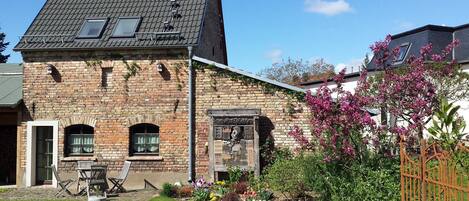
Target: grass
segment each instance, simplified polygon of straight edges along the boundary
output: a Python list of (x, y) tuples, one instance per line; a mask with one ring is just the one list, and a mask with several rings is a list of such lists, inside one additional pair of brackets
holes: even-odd
[(0, 188), (0, 193), (4, 193), (10, 191), (10, 189), (6, 188)]
[(175, 201), (177, 200), (166, 196), (158, 196), (160, 197), (155, 197), (150, 200), (151, 201)]

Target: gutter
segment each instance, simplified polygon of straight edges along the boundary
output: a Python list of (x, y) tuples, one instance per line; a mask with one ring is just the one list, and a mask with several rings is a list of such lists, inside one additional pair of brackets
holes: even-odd
[[(156, 49), (160, 50), (161, 49), (175, 49), (179, 48), (183, 49), (188, 47), (184, 45), (165, 45), (163, 46), (149, 46), (145, 47), (133, 46), (128, 46), (106, 47), (85, 47), (81, 48), (73, 47), (56, 47), (34, 48), (14, 48), (13, 51), (17, 52), (26, 51), (30, 52), (51, 51), (83, 51), (104, 50), (139, 50)], [(196, 43), (194, 44), (190, 44), (197, 46), (198, 44)]]
[(22, 99), (14, 103), (0, 103), (0, 108), (15, 108), (21, 103)]
[(195, 154), (194, 125), (194, 98), (193, 100), (194, 94), (194, 82), (193, 84), (194, 75), (193, 77), (194, 71), (192, 63), (193, 48), (194, 47), (191, 46), (187, 47), (188, 51), (188, 66), (189, 70), (188, 77), (188, 144), (189, 142), (188, 151), (189, 158), (188, 165), (188, 180), (190, 184), (193, 180), (194, 182), (195, 168), (195, 157), (194, 152)]
[(23, 75), (23, 73), (0, 73), (0, 76), (19, 76)]

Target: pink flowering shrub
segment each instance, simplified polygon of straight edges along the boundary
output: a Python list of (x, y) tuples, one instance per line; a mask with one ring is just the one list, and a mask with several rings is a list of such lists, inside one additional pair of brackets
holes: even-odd
[[(402, 136), (410, 143), (417, 142), (422, 138), (423, 131), (438, 104), (438, 97), (443, 90), (436, 84), (440, 78), (450, 78), (459, 70), (456, 61), (447, 61), (452, 49), (460, 43), (456, 40), (450, 44), (439, 54), (433, 53), (431, 44), (422, 47), (418, 56), (412, 56), (396, 69), (393, 65), (399, 52), (399, 48), (390, 49), (391, 36), (387, 36), (385, 40), (377, 42), (370, 47), (374, 54), (374, 61), (381, 73), (372, 77), (367, 77), (367, 72), (363, 70), (354, 93), (343, 90), (345, 71), (344, 69), (333, 79), (338, 87), (331, 89), (325, 84), (319, 87), (315, 93), (307, 92), (306, 101), (312, 115), (311, 120), (313, 141), (310, 141), (299, 127), (294, 127), (289, 135), (294, 138), (303, 149), (321, 148), (324, 156), (324, 161), (337, 161), (362, 160), (369, 152), (369, 148), (373, 147), (376, 153), (388, 156), (393, 156), (393, 149)], [(390, 124), (385, 114), (380, 123), (376, 122), (366, 110), (370, 108), (378, 108), (405, 122), (397, 124)]]
[[(385, 134), (388, 132), (394, 134), (396, 141), (405, 136), (407, 142), (412, 144), (422, 138), (425, 126), (431, 118), (438, 103), (438, 96), (442, 95), (435, 83), (435, 79), (450, 77), (457, 72), (458, 68), (455, 61), (446, 62), (453, 48), (457, 46), (460, 42), (456, 41), (451, 43), (439, 54), (432, 53), (432, 44), (421, 47), (419, 56), (412, 55), (403, 66), (397, 68), (390, 68), (399, 52), (395, 50), (387, 54), (383, 54), (379, 52), (389, 52), (389, 40), (387, 39), (383, 42), (378, 42), (372, 46), (372, 51), (379, 57), (375, 60), (377, 67), (384, 71), (378, 78), (368, 84), (375, 85), (375, 92), (367, 95), (372, 94), (373, 104), (369, 107), (380, 108), (386, 108), (384, 110), (405, 123), (390, 125), (383, 124), (378, 131)], [(386, 58), (378, 58), (382, 55), (386, 55)], [(427, 62), (429, 58), (431, 62)]]

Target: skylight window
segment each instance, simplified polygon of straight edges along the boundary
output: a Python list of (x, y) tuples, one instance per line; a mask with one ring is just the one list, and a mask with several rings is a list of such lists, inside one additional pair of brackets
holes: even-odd
[(118, 21), (116, 26), (113, 32), (112, 37), (134, 37), (140, 22), (141, 18), (139, 17), (120, 17)]
[(402, 62), (405, 58), (408, 52), (410, 45), (410, 43), (406, 43), (402, 44), (399, 48), (399, 54), (397, 58), (396, 62)]
[(78, 38), (100, 38), (107, 22), (107, 19), (105, 18), (102, 18), (98, 19), (86, 19), (79, 33)]

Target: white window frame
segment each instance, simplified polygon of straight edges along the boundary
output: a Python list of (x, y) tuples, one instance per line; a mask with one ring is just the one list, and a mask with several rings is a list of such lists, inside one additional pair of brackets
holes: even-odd
[(395, 65), (404, 63), (409, 53), (412, 46), (412, 43), (408, 42), (404, 43), (403, 43), (398, 46), (399, 48), (399, 49), (404, 46), (408, 46), (406, 50), (405, 54), (402, 60), (397, 60), (396, 58), (396, 60), (393, 64)]
[[(25, 181), (26, 187), (31, 187), (36, 185), (36, 129), (33, 128), (35, 127), (48, 126), (53, 127), (53, 164), (57, 169), (58, 163), (58, 133), (59, 121), (27, 121), (27, 133), (26, 162), (26, 176)], [(58, 184), (54, 174), (52, 181), (52, 186), (56, 188)]]

